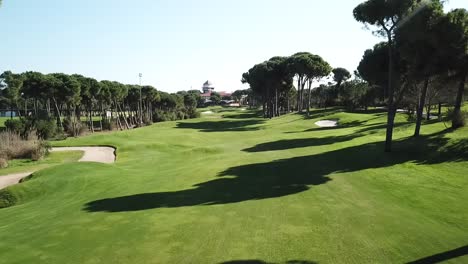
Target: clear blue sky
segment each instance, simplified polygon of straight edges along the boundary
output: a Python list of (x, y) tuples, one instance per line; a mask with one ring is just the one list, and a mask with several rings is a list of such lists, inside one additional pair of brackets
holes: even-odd
[[(334, 67), (344, 67), (352, 71), (356, 68), (364, 51), (380, 41), (353, 19), (352, 9), (363, 0), (240, 0), (233, 1), (221, 0), (11, 0), (4, 0), (0, 12), (0, 31), (2, 36), (0, 44), (0, 71), (9, 70), (20, 72), (31, 70), (46, 73), (57, 72), (78, 73), (98, 79), (116, 80), (125, 83), (138, 83), (138, 73), (143, 72), (143, 83), (152, 85), (161, 90), (174, 91), (199, 88), (208, 79), (214, 82), (219, 90), (231, 91), (245, 87), (240, 82), (241, 74), (257, 63), (278, 55), (285, 56), (301, 51), (307, 51), (320, 55)], [(451, 0), (446, 9), (460, 7), (468, 8), (468, 0)]]

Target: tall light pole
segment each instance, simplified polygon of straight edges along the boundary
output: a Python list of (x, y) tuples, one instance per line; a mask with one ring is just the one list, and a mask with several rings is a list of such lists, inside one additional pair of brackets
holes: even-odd
[(143, 123), (142, 112), (143, 114), (142, 105), (142, 77), (143, 77), (142, 73), (139, 73), (139, 94), (140, 98), (139, 102), (140, 118), (140, 125), (144, 124)]

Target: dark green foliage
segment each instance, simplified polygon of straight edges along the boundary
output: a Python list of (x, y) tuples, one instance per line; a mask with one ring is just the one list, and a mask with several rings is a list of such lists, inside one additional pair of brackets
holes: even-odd
[(153, 115), (153, 121), (156, 122), (177, 121), (177, 114), (171, 111), (157, 110), (156, 110)]
[(109, 119), (104, 119), (103, 118), (102, 123), (103, 130), (106, 130), (111, 131), (115, 129), (116, 127), (115, 121), (113, 121)]
[(221, 97), (218, 93), (214, 92), (213, 92), (210, 98), (210, 99), (214, 105), (219, 105), (222, 99)]
[(334, 68), (332, 72), (334, 76), (333, 75), (334, 80), (337, 84), (337, 87), (340, 87), (342, 83), (351, 78), (351, 75), (349, 71), (344, 68)]
[(198, 94), (198, 98), (196, 94), (188, 94), (184, 95), (184, 104), (187, 109), (193, 109), (197, 107), (198, 99), (199, 95)]
[(371, 87), (365, 82), (354, 80), (344, 84), (341, 94), (341, 99), (342, 103), (346, 108), (350, 110), (354, 110), (358, 108), (363, 108), (367, 109), (368, 106), (372, 106), (375, 99), (372, 93)]
[[(62, 73), (44, 74), (37, 72), (27, 72), (20, 74), (15, 74), (9, 71), (5, 71), (0, 76), (0, 107), (14, 111), (25, 119), (22, 123), (10, 124), (10, 127), (26, 138), (31, 131), (38, 129), (41, 138), (50, 138), (55, 136), (52, 127), (48, 130), (46, 122), (37, 120), (56, 120), (58, 128), (73, 136), (78, 136), (88, 129), (93, 133), (97, 130), (117, 129), (121, 130), (150, 125), (154, 119), (152, 115), (156, 109), (168, 112), (174, 112), (175, 119), (183, 119), (187, 118), (186, 112), (191, 108), (196, 108), (200, 98), (200, 92), (195, 90), (173, 94), (158, 91), (151, 86), (126, 85), (118, 82), (104, 80), (100, 82), (94, 79), (77, 74), (70, 75)], [(96, 121), (96, 116), (105, 121)]]
[(46, 139), (44, 140), (50, 139), (58, 135), (59, 131), (57, 127), (56, 121), (52, 120), (37, 120), (35, 124), (36, 131), (37, 135), (40, 139)]
[(199, 112), (194, 108), (189, 108), (188, 110), (187, 108), (187, 113), (186, 113), (188, 118), (191, 119), (195, 118), (199, 118), (200, 116), (200, 112)]
[(24, 132), (26, 124), (25, 123), (23, 119), (10, 119), (6, 121), (5, 122), (5, 126), (7, 129), (8, 130), (15, 133), (21, 134)]
[(6, 189), (4, 189), (0, 190), (0, 209), (3, 208), (10, 207), (16, 204), (17, 202), (17, 198), (11, 192), (8, 188)]

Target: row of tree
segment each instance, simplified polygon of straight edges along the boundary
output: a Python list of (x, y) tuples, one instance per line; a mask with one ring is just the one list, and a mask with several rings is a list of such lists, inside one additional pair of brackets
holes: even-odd
[[(314, 83), (319, 81), (330, 74), (332, 70), (331, 66), (319, 56), (306, 52), (301, 52), (288, 57), (274, 57), (267, 61), (258, 64), (242, 75), (242, 82), (249, 84), (253, 93), (263, 107), (265, 117), (272, 118), (295, 109), (301, 113), (305, 108), (309, 114), (311, 98), (311, 91)], [(295, 89), (293, 83), (295, 78), (297, 81), (297, 89)]]
[[(56, 120), (58, 127), (64, 129), (64, 120), (71, 124), (73, 135), (81, 124), (81, 120), (85, 119), (88, 127), (92, 133), (96, 129), (104, 130), (112, 124), (121, 130), (133, 128), (154, 122), (195, 117), (197, 104), (196, 96), (192, 93), (178, 94), (171, 94), (160, 91), (150, 86), (127, 85), (112, 81), (100, 81), (77, 74), (69, 75), (61, 73), (47, 74), (36, 72), (27, 72), (18, 74), (7, 71), (0, 75), (0, 108), (6, 108), (16, 113), (21, 117), (37, 120), (48, 119)], [(99, 125), (95, 126), (93, 121), (94, 117), (98, 117)]]
[[(413, 95), (418, 96), (415, 136), (419, 136), (424, 107), (428, 102), (428, 95), (432, 85), (435, 94), (448, 94), (454, 97), (454, 111), (452, 119), (452, 128), (457, 128), (463, 125), (465, 117), (462, 115), (461, 108), (468, 70), (468, 12), (464, 9), (456, 9), (448, 13), (443, 12), (443, 1), (435, 0), (422, 1), (418, 0), (397, 0), (393, 1), (377, 0), (369, 0), (354, 8), (354, 17), (358, 21), (373, 29), (375, 34), (385, 37), (388, 40), (377, 45), (371, 50), (366, 51), (358, 69), (360, 76), (370, 84), (380, 86), (383, 90), (383, 95), (388, 108), (388, 115), (385, 151), (391, 151), (395, 115), (398, 108)], [(454, 93), (451, 89), (453, 83), (457, 84), (457, 88)]]
[[(456, 9), (448, 13), (443, 12), (443, 1), (435, 0), (426, 1), (412, 0), (369, 0), (355, 7), (354, 12), (355, 20), (365, 23), (367, 27), (374, 27), (374, 33), (386, 37), (387, 41), (378, 44), (366, 51), (352, 80), (350, 72), (342, 68), (332, 69), (329, 64), (319, 56), (305, 52), (297, 53), (290, 57), (276, 57), (256, 65), (242, 76), (242, 82), (250, 85), (253, 97), (259, 101), (263, 107), (265, 117), (271, 118), (294, 109), (299, 112), (309, 111), (311, 104), (321, 107), (341, 105), (352, 109), (373, 106), (387, 106), (388, 112), (385, 151), (391, 151), (395, 115), (398, 108), (404, 108), (416, 113), (416, 121), (415, 136), (419, 136), (425, 109), (428, 119), (434, 103), (438, 105), (440, 115), (442, 103), (453, 105), (452, 122), (453, 129), (463, 125), (466, 118), (461, 110), (466, 83), (466, 77), (468, 70), (468, 12), (464, 9)], [(328, 76), (333, 73), (334, 84), (320, 85), (317, 89), (312, 89), (314, 83)], [(298, 81), (295, 88), (293, 80)]]

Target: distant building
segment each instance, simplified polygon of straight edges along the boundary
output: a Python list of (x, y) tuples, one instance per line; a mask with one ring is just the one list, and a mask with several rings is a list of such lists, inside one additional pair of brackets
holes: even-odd
[(203, 89), (203, 94), (208, 94), (212, 95), (211, 94), (215, 89), (214, 85), (213, 84), (213, 83), (208, 80), (203, 84), (202, 91)]
[[(199, 95), (202, 96), (200, 97), (206, 100), (204, 101), (209, 101), (211, 96), (214, 91), (215, 93), (215, 87), (213, 83), (208, 80), (203, 84), (202, 89), (203, 93)], [(218, 93), (221, 97), (225, 97), (230, 96), (233, 94), (226, 92), (218, 92)]]
[(0, 109), (0, 117), (16, 117), (17, 115), (16, 111), (1, 111)]

